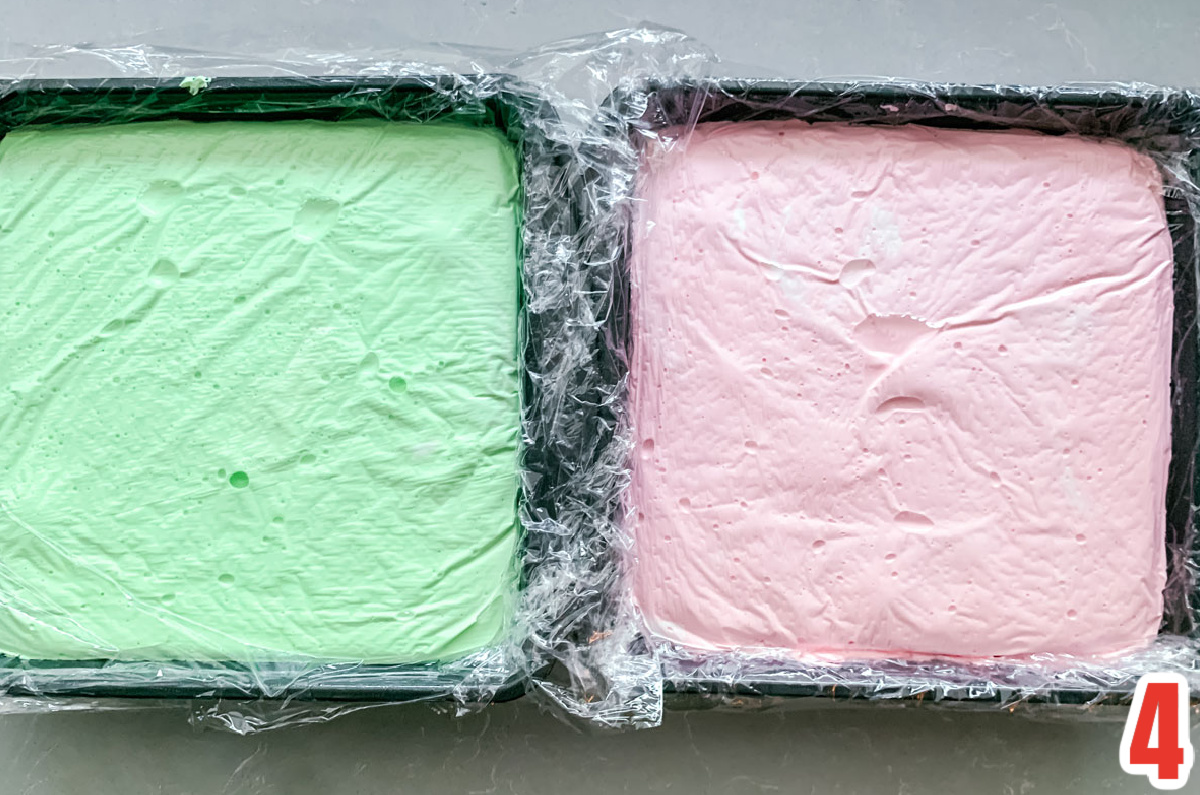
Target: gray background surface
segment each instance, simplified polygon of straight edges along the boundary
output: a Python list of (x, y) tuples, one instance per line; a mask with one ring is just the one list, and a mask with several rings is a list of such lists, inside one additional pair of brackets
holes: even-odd
[[(528, 702), (504, 705), (458, 719), (422, 706), (370, 709), (325, 723), (246, 737), (192, 728), (182, 711), (0, 716), (0, 795), (183, 793), (542, 793), (675, 792), (688, 793), (1084, 793), (1152, 791), (1145, 782), (1122, 775), (1116, 758), (1120, 722), (1039, 722), (1001, 712), (962, 714), (919, 708), (824, 708), (757, 714), (721, 712), (669, 713), (661, 729), (623, 734), (588, 732), (566, 726)], [(1074, 80), (1130, 80), (1200, 86), (1200, 0), (1065, 0), (1057, 3), (968, 0), (884, 0), (880, 2), (791, 0), (594, 0), (568, 3), (549, 0), (298, 0), (113, 0), (0, 0), (0, 45), (31, 43), (153, 44), (219, 50), (277, 49), (289, 45), (338, 51), (363, 46), (394, 49), (412, 40), (523, 48), (560, 38), (649, 21), (682, 29), (712, 46), (735, 72), (807, 78), (862, 75), (972, 81), (1046, 83)], [(1200, 774), (1186, 791), (1200, 792)]]

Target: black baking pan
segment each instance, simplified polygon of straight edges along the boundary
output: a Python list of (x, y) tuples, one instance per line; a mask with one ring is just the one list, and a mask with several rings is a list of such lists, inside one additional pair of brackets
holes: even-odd
[[(329, 77), (215, 78), (199, 86), (196, 81), (132, 78), (63, 80), (17, 80), (0, 85), (0, 133), (36, 125), (121, 124), (163, 120), (213, 121), (318, 119), (332, 121), (373, 118), (421, 123), (446, 120), (499, 129), (521, 152), (524, 238), (570, 233), (579, 213), (569, 187), (579, 184), (558, 173), (570, 166), (569, 149), (544, 134), (557, 120), (547, 100), (503, 74), (396, 77)], [(513, 670), (476, 669), (462, 661), (388, 665), (212, 662), (41, 661), (0, 656), (0, 695), (23, 697), (207, 698), (390, 702), (452, 698), (468, 702), (513, 700), (525, 693), (526, 664), (512, 665)], [(527, 352), (539, 345), (542, 313), (533, 312), (523, 296), (521, 311), (522, 349)], [(520, 540), (521, 588), (533, 572), (528, 547), (543, 542), (523, 527)], [(522, 406), (538, 403), (541, 387), (522, 367)], [(547, 493), (526, 486), (519, 503), (521, 512), (537, 512)], [(523, 450), (526, 467), (541, 467), (540, 458)], [(533, 168), (539, 169), (535, 186), (526, 177)]]
[[(730, 80), (714, 84), (654, 83), (610, 97), (610, 107), (631, 121), (628, 132), (635, 149), (643, 136), (701, 123), (788, 119), (878, 125), (918, 124), (937, 127), (985, 130), (1022, 129), (1057, 135), (1071, 134), (1122, 141), (1151, 154), (1178, 155), (1190, 183), (1200, 174), (1200, 103), (1191, 93), (1136, 85), (1086, 86), (1046, 89), (1009, 86), (944, 85), (898, 82), (805, 82)], [(1130, 704), (1138, 675), (1109, 670), (1091, 675), (1077, 670), (1051, 686), (1017, 666), (963, 663), (947, 660), (918, 663), (866, 661), (805, 667), (785, 660), (740, 666), (682, 650), (667, 650), (663, 687), (676, 703), (699, 704), (742, 697), (818, 697), (838, 699), (910, 699), (1002, 705), (1017, 701), (1054, 704)], [(1197, 344), (1197, 260), (1195, 210), (1181, 190), (1167, 188), (1165, 202), (1175, 259), (1172, 403), (1172, 452), (1166, 499), (1168, 574), (1160, 635), (1196, 637), (1200, 597), (1193, 573), (1200, 559), (1191, 506), (1197, 503), (1196, 457), (1200, 449), (1197, 420), (1200, 353)], [(1200, 659), (1188, 663), (1200, 669)]]

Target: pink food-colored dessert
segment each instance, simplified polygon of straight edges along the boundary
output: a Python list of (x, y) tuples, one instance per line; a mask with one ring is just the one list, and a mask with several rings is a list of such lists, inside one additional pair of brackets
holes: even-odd
[(783, 649), (802, 656), (991, 657), (1042, 653), (1110, 655), (1147, 643), (1160, 627), (1165, 577), (1165, 489), (1170, 450), (1169, 386), (1172, 336), (1172, 254), (1159, 173), (1151, 160), (1120, 144), (1022, 133), (816, 125), (790, 121), (702, 125), (678, 145), (648, 152), (632, 254), (634, 321), (632, 408), (638, 438), (629, 508), (636, 517), (635, 596), (650, 630), (671, 642), (698, 649)]

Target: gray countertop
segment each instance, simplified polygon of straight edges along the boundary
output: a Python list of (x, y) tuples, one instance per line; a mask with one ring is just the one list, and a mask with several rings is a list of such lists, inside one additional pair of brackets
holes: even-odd
[(244, 795), (431, 793), (845, 793), (913, 795), (924, 793), (1019, 795), (1151, 791), (1146, 783), (1124, 775), (1116, 761), (1121, 722), (1041, 722), (1000, 712), (965, 714), (925, 708), (834, 707), (782, 712), (670, 712), (659, 729), (620, 733), (571, 729), (528, 702), (499, 705), (457, 719), (422, 706), (379, 707), (340, 717), (331, 722), (244, 737), (190, 727), (183, 711), (11, 716), (0, 719), (0, 791), (22, 795), (170, 793)]

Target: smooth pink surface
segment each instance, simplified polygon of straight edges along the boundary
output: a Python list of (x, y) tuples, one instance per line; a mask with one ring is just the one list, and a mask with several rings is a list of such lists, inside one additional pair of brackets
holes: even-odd
[(987, 656), (1035, 653), (1110, 654), (1145, 642), (1157, 632), (1162, 610), (1172, 302), (1172, 254), (1157, 169), (1150, 160), (1120, 145), (1026, 134), (765, 122), (701, 126), (684, 145), (649, 153), (633, 250), (635, 329), (632, 396), (638, 443), (630, 508), (636, 519), (636, 599), (652, 631), (674, 642), (697, 648), (771, 647), (800, 653)]

